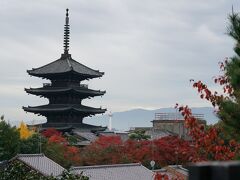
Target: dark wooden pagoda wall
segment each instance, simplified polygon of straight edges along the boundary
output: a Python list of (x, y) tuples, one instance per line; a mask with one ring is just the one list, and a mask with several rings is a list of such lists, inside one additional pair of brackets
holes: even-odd
[[(63, 93), (59, 96), (52, 95), (48, 97), (49, 99), (49, 104), (81, 104), (82, 100), (82, 99), (87, 98), (83, 96), (78, 94), (72, 93), (66, 92), (68, 93)], [(66, 79), (64, 80), (58, 79), (54, 80), (51, 80), (51, 85), (50, 85), (52, 88), (57, 87), (66, 87), (64, 88), (73, 87), (85, 87), (87, 90), (86, 86), (87, 87), (86, 85), (82, 85), (79, 80), (71, 79)], [(67, 77), (70, 78), (71, 76)]]
[[(58, 113), (50, 112), (46, 114), (43, 115), (47, 117), (47, 123), (42, 127), (62, 127), (71, 125), (76, 126), (80, 126), (83, 122), (83, 118), (87, 116), (89, 116), (89, 114), (85, 113), (67, 112), (69, 113)], [(57, 93), (53, 94), (49, 94), (47, 97), (49, 101), (49, 104), (54, 106), (55, 105), (63, 104), (66, 105), (80, 105), (82, 104), (82, 100), (88, 97), (86, 94), (81, 94), (73, 92), (69, 92)], [(52, 79), (50, 83), (44, 86), (44, 88), (55, 88), (64, 87), (62, 88), (75, 87), (84, 88), (88, 91), (88, 86), (84, 84), (80, 84), (80, 80), (72, 79), (68, 79), (71, 77), (75, 77), (73, 76), (68, 76), (67, 78), (59, 79)]]
[(74, 86), (80, 86), (80, 81), (78, 80), (64, 80), (66, 81), (62, 80), (52, 80), (51, 83), (52, 86), (55, 87), (59, 87)]
[(75, 95), (77, 94), (72, 94), (68, 93), (67, 94), (63, 94), (60, 96), (53, 96), (49, 97), (49, 104), (81, 104), (83, 97), (79, 96)]
[(51, 114), (53, 115), (48, 115), (47, 117), (48, 123), (60, 123), (64, 124), (79, 123), (81, 124), (84, 117), (83, 115), (77, 114), (79, 115), (75, 114), (57, 114), (55, 115)]

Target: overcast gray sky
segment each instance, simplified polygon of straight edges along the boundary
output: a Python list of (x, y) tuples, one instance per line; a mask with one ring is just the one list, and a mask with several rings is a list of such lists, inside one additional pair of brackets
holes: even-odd
[(98, 69), (106, 73), (101, 79), (97, 79), (87, 82), (91, 88), (104, 90), (108, 91), (105, 96), (84, 101), (85, 104), (97, 107), (102, 106), (114, 112), (137, 108), (151, 108), (172, 107), (176, 102), (193, 106), (209, 106), (209, 104), (199, 98), (196, 91), (192, 88), (189, 79), (203, 80), (212, 88), (217, 88), (212, 82), (212, 76), (219, 74), (218, 62), (233, 55), (233, 41), (226, 35), (227, 17), (233, 4), (236, 11), (240, 11), (240, 3), (235, 0), (201, 0), (197, 1), (185, 0), (166, 1), (162, 0), (59, 0), (20, 0), (0, 0), (0, 19), (1, 25), (0, 32), (0, 57), (1, 61), (0, 72), (0, 113), (5, 114), (6, 119), (21, 120), (40, 119), (33, 114), (27, 114), (20, 108), (24, 105), (40, 105), (48, 102), (36, 96), (28, 95), (24, 92), (24, 87), (40, 87), (44, 81), (34, 77), (29, 77), (25, 70), (44, 65), (59, 58), (62, 52), (63, 32), (65, 9), (69, 8), (71, 30), (70, 51), (74, 59), (94, 69)]

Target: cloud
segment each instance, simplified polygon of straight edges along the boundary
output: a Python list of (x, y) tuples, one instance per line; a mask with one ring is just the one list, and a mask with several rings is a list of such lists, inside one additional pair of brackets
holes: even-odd
[(86, 82), (91, 88), (107, 90), (107, 94), (101, 98), (99, 97), (84, 101), (86, 104), (97, 107), (101, 105), (113, 111), (127, 110), (136, 107), (155, 108), (172, 106), (177, 102), (194, 106), (204, 106), (209, 104), (201, 101), (189, 83), (189, 78), (199, 79), (211, 84), (213, 76), (219, 73), (217, 62), (232, 54), (233, 41), (225, 35), (227, 20), (227, 15), (231, 10), (231, 5), (239, 7), (238, 1), (214, 0), (206, 0), (193, 2), (189, 0), (171, 1), (162, 1), (154, 0), (150, 1), (106, 0), (101, 1), (71, 0), (34, 1), (28, 0), (21, 1), (10, 0), (1, 2), (0, 11), (1, 31), (0, 35), (1, 63), (0, 69), (1, 73), (0, 79), (1, 83), (0, 96), (2, 102), (0, 106), (3, 113), (11, 119), (25, 119), (42, 118), (29, 114), (25, 114), (21, 109), (21, 105), (40, 105), (48, 102), (35, 96), (29, 96), (23, 91), (24, 87), (40, 87), (45, 80), (27, 76), (26, 70), (41, 66), (57, 59), (63, 51), (62, 44), (65, 8), (70, 8), (70, 21), (71, 27), (70, 52), (74, 59), (88, 66), (106, 72), (102, 78)]

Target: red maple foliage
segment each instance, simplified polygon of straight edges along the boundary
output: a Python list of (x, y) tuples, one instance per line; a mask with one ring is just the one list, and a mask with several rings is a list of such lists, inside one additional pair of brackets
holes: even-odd
[(79, 164), (80, 160), (80, 149), (76, 147), (72, 146), (65, 146), (64, 157), (64, 158), (68, 160), (73, 164), (71, 165), (75, 165)]
[[(239, 151), (240, 145), (233, 139), (228, 142), (221, 137), (221, 133), (222, 129), (213, 126), (208, 129), (198, 123), (197, 119), (192, 115), (191, 109), (187, 106), (180, 106), (179, 108), (177, 103), (176, 105), (176, 109), (177, 107), (184, 117), (185, 121), (185, 126), (189, 129), (189, 133), (193, 139), (193, 143), (199, 155), (194, 157), (193, 161), (212, 160), (231, 160), (238, 155), (239, 155)], [(224, 74), (214, 78), (214, 82), (221, 85), (225, 94), (220, 94), (215, 91), (214, 93), (201, 81), (197, 81), (191, 80), (193, 83), (193, 87), (197, 89), (198, 93), (200, 94), (200, 98), (205, 99), (210, 102), (211, 102), (214, 107), (218, 108), (221, 102), (225, 99), (231, 98), (233, 94), (233, 89), (229, 83), (228, 77)], [(226, 58), (225, 62), (220, 62), (220, 70), (225, 71), (226, 66), (228, 62)]]
[(197, 155), (195, 149), (191, 144), (191, 142), (183, 140), (176, 136), (167, 136), (153, 141), (154, 145), (153, 158), (156, 162), (158, 164), (161, 166), (165, 166), (171, 164), (186, 164), (187, 162), (191, 162)]
[(147, 140), (141, 141), (137, 141), (129, 140), (125, 142), (125, 154), (127, 155), (128, 159), (132, 161), (133, 162), (140, 162), (149, 167), (149, 164), (151, 160), (155, 160), (157, 168), (158, 167), (163, 167), (170, 164), (184, 164), (191, 161), (196, 155), (195, 148), (191, 146), (190, 142), (183, 140), (176, 136), (169, 136), (151, 141)]
[(157, 172), (152, 176), (154, 176), (154, 180), (169, 180), (169, 176), (166, 174), (158, 172)]
[(57, 150), (56, 154), (61, 154), (59, 155), (63, 157), (57, 157), (57, 155), (54, 156), (58, 162), (58, 159), (64, 158), (67, 163), (68, 161), (71, 165), (75, 165), (79, 164), (80, 160), (80, 150), (79, 148), (74, 146), (70, 146), (67, 140), (62, 134), (62, 133), (52, 128), (50, 128), (42, 132), (42, 135), (47, 138), (47, 142), (46, 147), (51, 153), (51, 149), (56, 150)]
[(68, 142), (65, 137), (61, 136), (63, 135), (57, 135), (55, 134), (53, 135), (48, 138), (48, 142), (51, 143), (56, 143), (66, 145), (68, 144)]
[(222, 139), (220, 135), (220, 129), (214, 128), (216, 127), (210, 127), (207, 131), (204, 127), (204, 126), (199, 124), (197, 120), (192, 114), (191, 109), (187, 106), (181, 106), (180, 105), (179, 110), (182, 114), (184, 116), (185, 122), (185, 126), (189, 129), (189, 133), (193, 139), (193, 143), (199, 155), (192, 159), (193, 162), (207, 160), (232, 160), (236, 155), (239, 151), (239, 144), (237, 144), (235, 140), (230, 140), (232, 141), (227, 142)]
[[(192, 80), (189, 81), (193, 82), (193, 88), (196, 88), (199, 94), (201, 99), (205, 99), (210, 102), (211, 102), (214, 107), (218, 107), (219, 105), (223, 100), (233, 96), (233, 91), (234, 91), (230, 83), (229, 84), (229, 79), (226, 74), (222, 74), (224, 75), (221, 75), (214, 77), (214, 82), (217, 84), (221, 85), (223, 89), (223, 93), (225, 93), (225, 95), (221, 94), (216, 91), (213, 92), (207, 87), (208, 86), (201, 81), (194, 82), (196, 81)], [(220, 70), (222, 72), (224, 72), (226, 68), (227, 62), (228, 64), (228, 59), (226, 58), (224, 62), (219, 62)]]
[(146, 166), (150, 168), (150, 161), (153, 160), (156, 162), (157, 167), (162, 167), (169, 164), (174, 164), (178, 163), (184, 164), (191, 161), (196, 155), (196, 153), (194, 149), (189, 142), (183, 140), (175, 136), (166, 137), (152, 141), (148, 140), (136, 141), (138, 140), (129, 140), (125, 142), (121, 141), (120, 136), (101, 136), (98, 140), (92, 143), (81, 151), (81, 165), (111, 164), (120, 163), (127, 163), (140, 162)]
[(98, 146), (102, 148), (106, 148), (112, 146), (118, 146), (122, 144), (123, 143), (120, 137), (121, 136), (103, 136), (103, 135), (99, 137), (94, 143)]
[(97, 140), (89, 145), (82, 149), (81, 154), (81, 165), (87, 165), (106, 164), (111, 164), (122, 163), (124, 162), (123, 143), (120, 137), (118, 136), (100, 136)]
[(41, 133), (44, 137), (49, 138), (54, 135), (58, 136), (62, 135), (60, 134), (62, 133), (53, 128), (49, 128), (45, 130)]

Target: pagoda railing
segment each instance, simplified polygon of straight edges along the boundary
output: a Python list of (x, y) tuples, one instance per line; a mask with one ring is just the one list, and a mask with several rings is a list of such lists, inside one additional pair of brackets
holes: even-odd
[(88, 85), (86, 84), (80, 84), (80, 87), (87, 88), (88, 88)]
[[(86, 84), (81, 84), (79, 85), (70, 85), (73, 87), (79, 87), (79, 86), (83, 88), (88, 88), (88, 85)], [(48, 87), (52, 86), (52, 83), (43, 83), (43, 87)]]
[(43, 83), (43, 87), (47, 87), (51, 86), (51, 83)]

